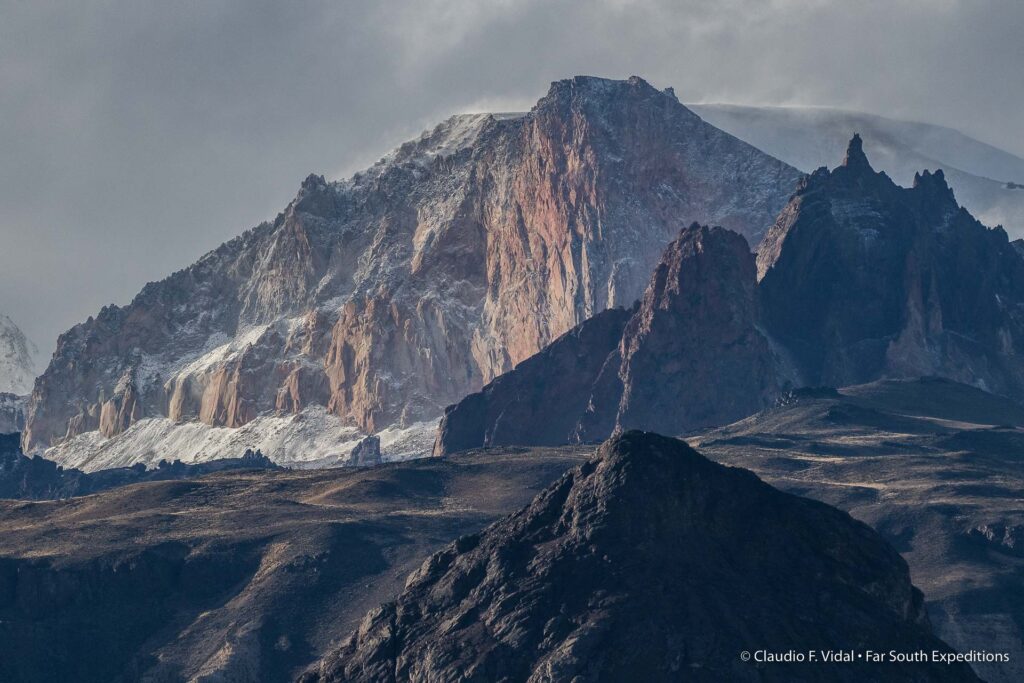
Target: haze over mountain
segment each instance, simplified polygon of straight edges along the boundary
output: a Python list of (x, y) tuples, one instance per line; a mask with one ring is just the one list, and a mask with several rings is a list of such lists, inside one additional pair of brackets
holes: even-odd
[(829, 165), (839, 156), (852, 135), (859, 132), (864, 140), (865, 150), (875, 167), (891, 176), (897, 184), (909, 186), (917, 172), (942, 169), (959, 202), (987, 226), (1003, 225), (1013, 238), (1024, 237), (1024, 159), (1009, 152), (979, 141), (951, 128), (929, 124), (898, 120), (876, 115), (822, 107), (759, 107), (719, 104), (687, 105), (708, 122), (807, 172)]
[(784, 0), (633, 0), (528, 0), (484, 4), (473, 0), (396, 0), (386, 3), (315, 3), (296, 13), (291, 5), (262, 4), (255, 10), (244, 0), (198, 3), (111, 0), (100, 3), (6, 3), (0, 34), (5, 69), (0, 70), (0, 148), (5, 152), (0, 162), (0, 306), (50, 355), (59, 334), (111, 302), (124, 306), (146, 281), (160, 279), (278, 211), (292, 198), (298, 181), (312, 171), (341, 178), (372, 163), (383, 152), (454, 112), (528, 110), (548, 82), (576, 73), (594, 73), (620, 79), (638, 73), (660, 88), (673, 85), (686, 101), (828, 105), (947, 125), (1024, 157), (1020, 120), (1024, 99), (1019, 77), (1024, 6), (1015, 0), (990, 0), (982, 12), (973, 0), (909, 0), (888, 4)]
[(664, 247), (692, 220), (724, 225), (757, 242), (793, 189), (800, 172), (711, 126), (680, 104), (671, 90), (659, 91), (636, 76), (626, 81), (581, 77), (556, 82), (529, 113), (519, 116), (471, 115), (451, 118), (348, 180), (330, 183), (318, 175), (306, 178), (296, 199), (273, 222), (260, 225), (161, 282), (148, 284), (128, 307), (111, 306), (64, 334), (28, 405), (24, 444), (27, 453), (65, 442), (50, 453), (57, 461), (88, 470), (170, 457), (215, 458), (223, 444), (209, 436), (236, 429), (250, 442), (231, 441), (232, 455), (245, 445), (284, 462), (335, 463), (365, 433), (396, 427), (427, 435), (442, 409), (533, 354), (566, 330), (610, 306), (631, 305), (641, 294)]

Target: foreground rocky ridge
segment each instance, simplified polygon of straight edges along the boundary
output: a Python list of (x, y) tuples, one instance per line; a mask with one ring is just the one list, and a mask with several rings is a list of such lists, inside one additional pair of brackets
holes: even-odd
[(591, 680), (806, 681), (977, 681), (967, 664), (873, 664), (862, 661), (838, 664), (753, 664), (739, 659), (742, 650), (873, 649), (877, 651), (949, 650), (930, 633), (919, 592), (911, 585), (906, 564), (892, 548), (866, 526), (827, 505), (777, 492), (748, 472), (711, 463), (678, 440), (631, 431), (604, 444), (596, 458), (572, 470), (522, 509), (478, 534), (465, 536), (431, 557), (408, 580), (398, 599), (368, 613), (353, 636), (302, 681)]
[(447, 409), (438, 430), (434, 453), (439, 455), (469, 448), (500, 445), (552, 445), (603, 440), (616, 431), (639, 428), (675, 434), (733, 421), (769, 405), (777, 391), (775, 361), (767, 342), (756, 326), (754, 258), (744, 237), (727, 230), (692, 224), (667, 247), (640, 302), (631, 311), (607, 311), (582, 324), (510, 372)]
[[(593, 448), (503, 448), (362, 469), (220, 473), (196, 479), (139, 484), (60, 502), (0, 501), (0, 678), (7, 680), (189, 680), (201, 676), (231, 680), (286, 681), (337, 646), (372, 608), (400, 593), (406, 576), (443, 545), (518, 509), (567, 470), (591, 456)], [(692, 440), (708, 458), (754, 470), (775, 487), (833, 504), (869, 524), (906, 557), (938, 636), (961, 651), (1009, 652), (1011, 663), (973, 663), (989, 683), (1015, 683), (1023, 677), (1020, 627), (1024, 614), (1018, 541), (1024, 521), (1016, 504), (1023, 482), (1019, 465), (1024, 408), (978, 389), (941, 379), (879, 382), (840, 390), (823, 388), (784, 394), (777, 407)], [(742, 530), (729, 542), (751, 543), (756, 537)], [(744, 502), (734, 496), (719, 497), (725, 508)], [(863, 679), (879, 680), (878, 670)]]
[(113, 438), (144, 418), (237, 427), (267, 413), (290, 414), (318, 404), (367, 433), (426, 419), (543, 348), (553, 339), (605, 308), (630, 304), (639, 297), (664, 246), (691, 220), (733, 227), (756, 241), (786, 200), (800, 173), (701, 121), (667, 92), (658, 91), (637, 77), (624, 82), (582, 77), (555, 83), (532, 111), (520, 117), (477, 115), (452, 118), (347, 181), (330, 183), (315, 175), (307, 178), (295, 200), (275, 219), (218, 248), (187, 269), (146, 287), (128, 307), (109, 307), (61, 336), (52, 362), (38, 382), (29, 404), (24, 443), (27, 453), (91, 431)]

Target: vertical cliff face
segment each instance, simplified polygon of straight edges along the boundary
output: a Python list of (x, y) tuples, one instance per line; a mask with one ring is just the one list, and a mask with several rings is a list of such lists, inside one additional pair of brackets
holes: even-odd
[(693, 225), (666, 249), (642, 300), (638, 314), (627, 324), (620, 347), (621, 362), (619, 373), (623, 386), (617, 417), (617, 429), (641, 429), (675, 433), (728, 422), (761, 409), (770, 403), (776, 390), (775, 367), (768, 344), (756, 327), (754, 258), (744, 237), (729, 230)]
[(24, 446), (31, 451), (93, 430), (114, 438), (145, 417), (237, 427), (260, 415), (324, 406), (341, 419), (367, 432), (437, 416), (443, 407), (509, 369), (591, 315), (638, 299), (664, 246), (691, 220), (730, 226), (755, 242), (783, 205), (799, 173), (702, 121), (673, 97), (634, 77), (626, 82), (580, 77), (556, 83), (529, 113), (521, 116), (455, 116), (348, 180), (334, 183), (311, 175), (284, 212), (159, 283), (149, 284), (127, 307), (110, 307), (62, 335), (55, 355), (29, 401)]
[(821, 168), (804, 181), (764, 240), (758, 254), (759, 292), (765, 327), (773, 337), (794, 352), (804, 383), (840, 386), (886, 377), (939, 375), (1005, 394), (1024, 396), (1024, 261), (1001, 228), (987, 229), (958, 205), (941, 171), (919, 173), (912, 188), (902, 188), (871, 168), (862, 150), (860, 137), (853, 137), (845, 163), (831, 172)]
[(442, 454), (475, 447), (505, 445), (554, 445), (574, 441), (600, 441), (615, 431), (642, 428), (676, 434), (745, 417), (771, 403), (778, 388), (775, 357), (757, 326), (754, 258), (744, 237), (728, 230), (694, 224), (684, 229), (665, 250), (641, 299), (631, 311), (611, 310), (588, 320), (506, 374), (447, 409), (440, 426), (434, 452)]
[(871, 529), (830, 506), (776, 491), (747, 471), (711, 463), (679, 440), (633, 431), (607, 442), (593, 460), (574, 469), (538, 495), (531, 504), (481, 532), (459, 539), (424, 562), (395, 600), (369, 612), (343, 644), (300, 680), (307, 682), (494, 680), (541, 681), (597, 680), (606, 681), (865, 681), (978, 681), (965, 663), (872, 664), (862, 660), (821, 666), (807, 663), (762, 665), (741, 661), (740, 651), (763, 648), (771, 652), (850, 649), (951, 651), (930, 632), (920, 592), (911, 585), (906, 562)]

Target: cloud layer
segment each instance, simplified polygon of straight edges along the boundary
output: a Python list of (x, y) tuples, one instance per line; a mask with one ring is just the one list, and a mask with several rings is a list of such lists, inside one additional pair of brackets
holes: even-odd
[(120, 1), (28, 3), (0, 0), (0, 238), (0, 310), (9, 314), (49, 352), (59, 332), (111, 302), (124, 303), (143, 285), (191, 262), (202, 253), (282, 209), (309, 171), (339, 177), (369, 164), (393, 146), (439, 119), (459, 111), (524, 109), (545, 92), (549, 81), (581, 73), (618, 77), (640, 74), (659, 87), (674, 86), (682, 101), (831, 105), (948, 125), (1024, 156), (1021, 114), (1024, 109), (1024, 4), (1014, 0), (863, 0), (855, 3), (818, 0), (654, 0), (647, 2), (560, 0), (410, 0), (402, 2), (278, 2), (227, 0), (187, 3)]

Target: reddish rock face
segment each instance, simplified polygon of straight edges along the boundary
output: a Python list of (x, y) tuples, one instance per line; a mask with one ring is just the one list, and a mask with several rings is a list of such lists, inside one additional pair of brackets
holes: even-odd
[(141, 417), (160, 416), (235, 427), (262, 413), (320, 404), (367, 431), (438, 416), (444, 408), (539, 351), (555, 338), (607, 307), (631, 305), (641, 294), (665, 245), (692, 220), (724, 225), (757, 242), (787, 198), (800, 173), (700, 120), (673, 97), (635, 77), (625, 82), (582, 77), (557, 82), (531, 112), (519, 117), (480, 115), (454, 117), (349, 180), (335, 183), (310, 175), (294, 201), (274, 221), (255, 228), (161, 282), (148, 285), (126, 308), (110, 307), (61, 336), (56, 353), (28, 404), (25, 449), (37, 449), (76, 433), (96, 429), (115, 434)]

